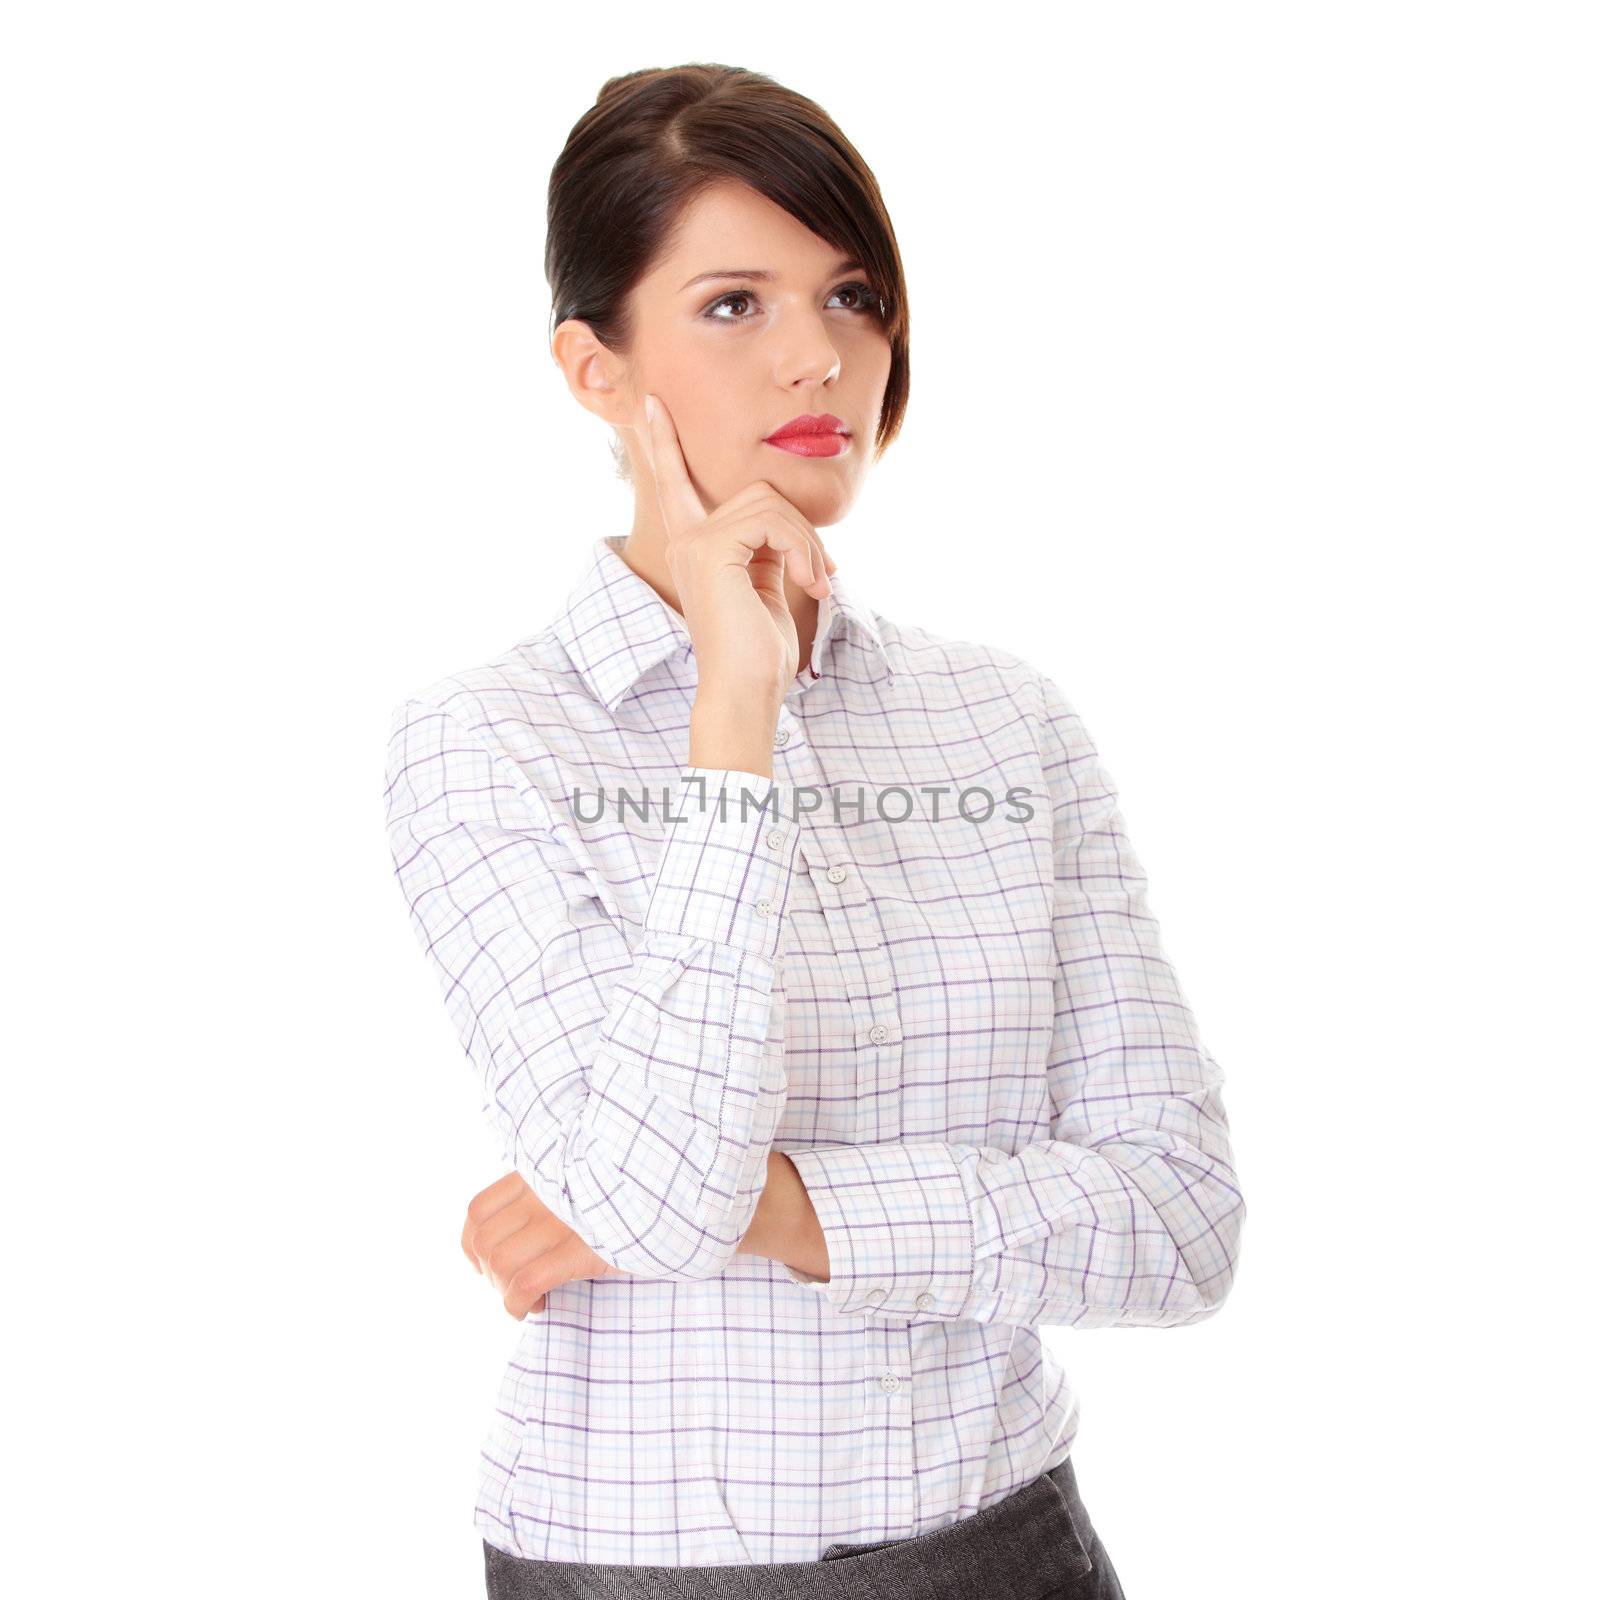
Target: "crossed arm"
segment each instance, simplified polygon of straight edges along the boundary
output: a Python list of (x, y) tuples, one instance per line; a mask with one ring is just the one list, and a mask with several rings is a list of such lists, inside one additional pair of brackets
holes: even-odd
[[(389, 795), (391, 845), (418, 932), (484, 1088), (484, 1103), (534, 1207), (517, 1224), (536, 1264), (519, 1290), (532, 1305), (556, 1282), (615, 1271), (671, 1280), (716, 1277), (740, 1252), (774, 1258), (837, 1313), (978, 1320), (1026, 1326), (1179, 1326), (1218, 1310), (1233, 1280), (1244, 1213), (1221, 1097), (1222, 1080), (1164, 952), (1112, 787), (1074, 709), (1041, 680), (1042, 745), (1055, 839), (1056, 1024), (1045, 1067), (1053, 1113), (1050, 1136), (1019, 1149), (941, 1141), (772, 1149), (787, 1093), (777, 976), (778, 938), (794, 868), (796, 825), (695, 812), (669, 833), (638, 942), (631, 945), (524, 768), (494, 748), (486, 722), (463, 723), (442, 707), (407, 706), (394, 727)], [(731, 771), (686, 769), (685, 780), (748, 781), (770, 790), (771, 780)], [(504, 1216), (477, 1236), (487, 1252), (509, 1237)], [(504, 1194), (478, 1206), (482, 1224), (504, 1207)]]
[[(544, 1205), (514, 1169), (470, 1201), (460, 1243), (469, 1262), (498, 1292), (509, 1315), (519, 1321), (544, 1309), (547, 1292), (567, 1281), (613, 1275), (616, 1271)], [(786, 1154), (774, 1150), (768, 1155), (767, 1176), (754, 1219), (735, 1252), (765, 1257), (826, 1282), (829, 1275), (828, 1245), (798, 1169)]]

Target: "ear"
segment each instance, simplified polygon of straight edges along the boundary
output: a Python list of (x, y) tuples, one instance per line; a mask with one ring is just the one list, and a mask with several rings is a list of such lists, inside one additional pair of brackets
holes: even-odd
[(631, 393), (625, 381), (625, 363), (597, 339), (589, 325), (583, 320), (568, 318), (556, 328), (551, 339), (551, 358), (561, 368), (571, 393), (587, 410), (616, 426), (627, 425), (635, 408)]

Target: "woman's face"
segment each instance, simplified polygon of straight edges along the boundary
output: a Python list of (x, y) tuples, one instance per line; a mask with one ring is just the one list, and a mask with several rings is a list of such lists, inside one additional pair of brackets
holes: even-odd
[[(769, 481), (817, 527), (843, 518), (867, 473), (891, 363), (891, 349), (871, 283), (857, 267), (781, 208), (742, 183), (730, 180), (711, 185), (685, 211), (673, 242), (633, 291), (634, 347), (631, 362), (618, 367), (605, 415), (622, 433), (632, 464), (641, 521), (654, 526), (658, 511), (646, 444), (645, 393), (659, 396), (671, 415), (691, 478), (708, 510), (757, 479)], [(843, 451), (835, 455), (799, 455), (764, 441), (801, 414), (832, 413), (850, 432)]]

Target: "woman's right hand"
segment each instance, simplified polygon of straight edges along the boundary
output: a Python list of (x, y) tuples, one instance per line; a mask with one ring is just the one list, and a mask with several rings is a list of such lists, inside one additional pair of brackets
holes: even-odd
[(653, 396), (655, 417), (646, 420), (652, 470), (666, 533), (666, 557), (693, 645), (699, 673), (699, 691), (739, 699), (752, 697), (776, 711), (799, 669), (797, 632), (784, 589), (786, 569), (797, 585), (820, 599), (831, 590), (827, 575), (837, 569), (811, 522), (769, 482), (757, 479), (708, 513), (689, 476), (674, 424), (661, 398)]

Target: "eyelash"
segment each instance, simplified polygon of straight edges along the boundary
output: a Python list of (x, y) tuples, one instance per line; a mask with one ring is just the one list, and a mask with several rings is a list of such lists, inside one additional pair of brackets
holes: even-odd
[[(868, 284), (857, 281), (843, 284), (834, 290), (834, 295), (851, 289), (860, 291), (863, 297), (862, 303), (845, 309), (859, 315), (882, 314), (882, 297)], [(740, 289), (726, 292), (710, 303), (702, 313), (706, 320), (732, 322), (751, 320), (748, 316), (724, 317), (713, 315), (715, 309), (730, 300), (742, 299), (755, 301), (758, 297), (753, 290)]]

